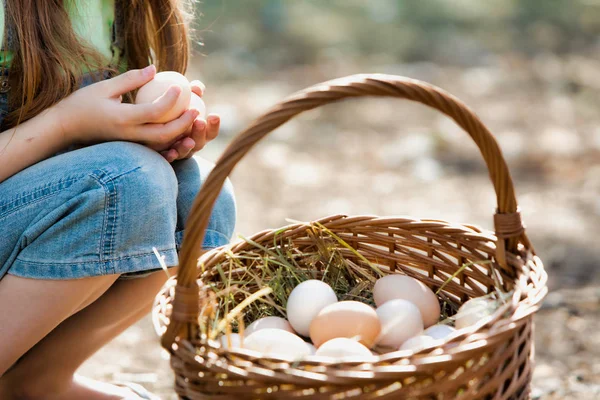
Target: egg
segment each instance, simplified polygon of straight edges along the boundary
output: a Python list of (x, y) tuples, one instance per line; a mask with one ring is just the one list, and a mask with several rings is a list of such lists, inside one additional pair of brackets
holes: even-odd
[(190, 103), (189, 104), (188, 109), (195, 109), (199, 111), (199, 118), (205, 118), (206, 116), (206, 107), (204, 102), (201, 97), (192, 92), (191, 95)]
[(450, 335), (457, 330), (452, 327), (447, 325), (441, 324), (437, 324), (425, 329), (423, 334), (437, 340), (442, 339)]
[(317, 350), (315, 346), (311, 343), (307, 343), (307, 344), (310, 349), (310, 355), (315, 355)]
[(316, 356), (323, 356), (336, 358), (355, 357), (353, 358), (359, 357), (372, 358), (373, 356), (369, 349), (355, 340), (347, 338), (334, 338), (322, 344), (316, 352)]
[(422, 349), (433, 345), (436, 341), (432, 337), (423, 335), (419, 335), (408, 339), (399, 347), (399, 350), (410, 350), (417, 351)]
[(296, 332), (304, 336), (309, 336), (310, 325), (313, 320), (323, 308), (338, 301), (336, 294), (328, 284), (318, 280), (307, 280), (296, 286), (292, 291), (288, 299), (286, 308), (288, 320)]
[(488, 298), (474, 298), (464, 303), (459, 309), (456, 315), (454, 316), (456, 329), (461, 329), (475, 324), (494, 313), (496, 309), (496, 301)]
[[(224, 349), (236, 348), (240, 348), (242, 347), (241, 342), (241, 338), (239, 334), (235, 333), (231, 333), (228, 340), (227, 334), (220, 337), (220, 341), (221, 345)], [(229, 339), (231, 342), (231, 346), (229, 346)]]
[(375, 302), (378, 307), (382, 305), (386, 302), (395, 299), (401, 299), (409, 301), (416, 305), (421, 313), (424, 325), (424, 327), (428, 327), (437, 323), (440, 317), (440, 307), (437, 296), (426, 285), (414, 278), (405, 275), (393, 274), (378, 279), (373, 288), (373, 294)]
[(394, 347), (397, 347), (410, 338), (420, 334), (423, 330), (423, 323), (420, 311), (414, 304), (406, 300), (399, 299), (395, 299), (384, 303), (375, 310), (381, 324), (381, 332), (377, 340), (378, 345)]
[(258, 319), (251, 323), (244, 331), (244, 337), (247, 337), (253, 333), (259, 330), (266, 329), (279, 329), (287, 331), (291, 333), (295, 333), (292, 327), (286, 319), (279, 317), (272, 316)]
[(254, 350), (273, 357), (284, 358), (291, 358), (296, 359), (311, 355), (311, 349), (306, 342), (296, 335), (285, 330), (268, 328), (256, 331), (250, 335), (245, 337), (243, 345), (244, 349)]
[(147, 83), (138, 90), (135, 100), (136, 104), (152, 103), (165, 93), (169, 87), (176, 85), (180, 86), (182, 90), (174, 106), (168, 111), (152, 122), (159, 123), (165, 123), (178, 118), (181, 114), (187, 110), (190, 105), (191, 95), (191, 85), (185, 76), (173, 71), (158, 72), (152, 80)]
[(341, 301), (327, 306), (319, 312), (310, 325), (310, 337), (314, 345), (318, 348), (324, 343), (335, 338), (342, 337), (355, 339), (369, 348), (372, 347), (381, 330), (381, 324), (378, 318), (377, 314), (373, 308), (363, 303), (355, 301)]

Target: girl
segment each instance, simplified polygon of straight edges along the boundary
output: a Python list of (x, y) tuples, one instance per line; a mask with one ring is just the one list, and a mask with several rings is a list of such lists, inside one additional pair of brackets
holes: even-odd
[[(168, 265), (175, 266), (187, 216), (200, 185), (211, 167), (206, 161), (190, 157), (218, 135), (219, 119), (215, 114), (201, 120), (196, 110), (188, 110), (178, 118), (165, 124), (148, 123), (169, 110), (176, 102), (181, 89), (173, 86), (153, 104), (131, 105), (131, 93), (152, 79), (157, 69), (185, 72), (189, 50), (187, 20), (180, 0), (5, 0), (0, 17), (3, 48), (0, 59), (0, 308), (0, 399), (90, 399), (153, 398), (140, 387), (100, 383), (74, 374), (80, 365), (106, 343), (145, 315), (166, 277), (151, 249), (156, 246)], [(226, 244), (234, 230), (235, 204), (231, 187), (227, 185), (216, 203), (203, 247), (210, 248)], [(192, 83), (194, 92), (201, 96), (203, 87), (198, 81)]]

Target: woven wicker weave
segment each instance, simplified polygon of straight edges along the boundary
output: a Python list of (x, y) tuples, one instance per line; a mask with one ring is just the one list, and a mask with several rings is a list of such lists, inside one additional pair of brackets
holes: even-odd
[[(320, 84), (295, 94), (270, 110), (234, 139), (217, 163), (196, 199), (188, 220), (178, 276), (167, 283), (157, 297), (153, 318), (164, 347), (171, 353), (171, 364), (176, 376), (176, 391), (183, 399), (260, 399), (283, 398), (336, 399), (528, 399), (533, 361), (533, 315), (546, 293), (546, 274), (527, 237), (521, 220), (509, 171), (495, 139), (472, 111), (456, 98), (438, 88), (422, 82), (397, 76), (379, 75), (357, 75)], [(198, 317), (203, 298), (202, 284), (216, 279), (216, 265), (243, 251), (258, 251), (246, 242), (237, 243), (227, 252), (222, 248), (202, 254), (200, 247), (212, 207), (226, 178), (241, 159), (264, 136), (301, 112), (347, 98), (364, 96), (398, 97), (423, 103), (448, 115), (470, 135), (479, 148), (487, 165), (497, 197), (497, 212), (494, 217), (495, 234), (472, 226), (427, 219), (365, 216), (332, 216), (318, 221), (387, 273), (403, 273), (419, 279), (435, 291), (465, 263), (472, 263), (443, 288), (439, 297), (459, 303), (489, 293), (497, 286), (505, 292), (512, 291), (512, 299), (492, 316), (435, 347), (415, 352), (407, 351), (388, 353), (374, 362), (333, 363), (310, 359), (301, 362), (274, 360), (248, 350), (225, 351), (199, 333)], [(306, 224), (296, 224), (277, 230), (278, 234), (288, 238), (300, 249), (310, 245)], [(250, 237), (256, 243), (272, 243), (276, 230), (268, 230)], [(359, 262), (353, 252), (341, 249), (344, 255)]]

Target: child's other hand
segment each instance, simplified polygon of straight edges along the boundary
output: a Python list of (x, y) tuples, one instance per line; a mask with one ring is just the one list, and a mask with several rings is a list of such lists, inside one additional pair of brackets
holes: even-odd
[[(196, 118), (190, 129), (167, 150), (161, 152), (164, 158), (171, 162), (181, 159), (189, 158), (202, 149), (209, 142), (218, 136), (220, 124), (220, 117), (215, 114), (209, 114), (206, 119)], [(203, 83), (197, 80), (191, 82), (192, 91), (202, 98), (205, 88)]]
[(58, 103), (55, 107), (58, 112), (64, 135), (72, 143), (89, 143), (122, 140), (143, 144), (157, 151), (163, 151), (168, 149), (191, 128), (198, 115), (198, 110), (188, 110), (178, 118), (167, 123), (149, 123), (172, 108), (181, 92), (181, 87), (173, 86), (162, 96), (153, 103), (141, 104), (132, 104), (122, 103), (122, 95), (142, 86), (154, 77), (156, 70), (153, 65), (141, 70), (131, 70), (113, 78), (96, 83), (78, 90)]

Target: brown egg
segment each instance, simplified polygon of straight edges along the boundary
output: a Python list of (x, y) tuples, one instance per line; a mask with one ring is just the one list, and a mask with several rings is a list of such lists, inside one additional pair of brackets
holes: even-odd
[(381, 330), (381, 325), (376, 312), (373, 308), (363, 303), (355, 301), (341, 301), (327, 306), (320, 311), (310, 324), (310, 337), (313, 343), (317, 348), (322, 344), (332, 339), (342, 337), (354, 339), (368, 347), (372, 347)]
[(154, 78), (139, 89), (135, 99), (136, 104), (152, 103), (165, 93), (171, 86), (176, 85), (180, 86), (182, 90), (175, 105), (167, 112), (160, 117), (152, 122), (159, 123), (165, 123), (178, 118), (181, 114), (187, 110), (190, 104), (191, 96), (191, 87), (189, 82), (186, 77), (176, 72), (170, 71), (166, 71), (157, 73)]

